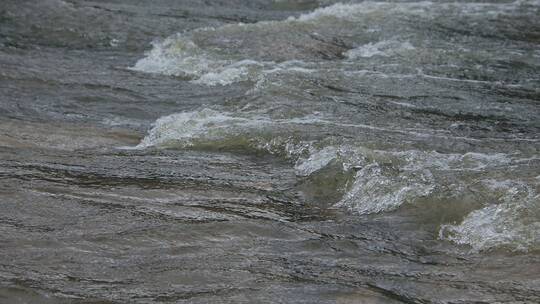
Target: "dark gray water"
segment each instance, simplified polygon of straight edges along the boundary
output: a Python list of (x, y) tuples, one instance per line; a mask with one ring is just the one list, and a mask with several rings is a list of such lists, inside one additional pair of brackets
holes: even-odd
[(462, 2), (376, 2), (317, 0), (142, 1), (128, 0), (3, 0), (0, 4), (0, 303), (540, 303), (540, 4), (537, 0)]

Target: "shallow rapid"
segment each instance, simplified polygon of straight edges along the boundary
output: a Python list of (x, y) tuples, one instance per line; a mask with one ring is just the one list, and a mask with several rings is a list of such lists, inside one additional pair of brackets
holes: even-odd
[(486, 303), (539, 303), (540, 293), (540, 2), (535, 0), (466, 2), (387, 2), (308, 0), (204, 1), (88, 1), (73, 0), (7, 1), (0, 6), (0, 303)]

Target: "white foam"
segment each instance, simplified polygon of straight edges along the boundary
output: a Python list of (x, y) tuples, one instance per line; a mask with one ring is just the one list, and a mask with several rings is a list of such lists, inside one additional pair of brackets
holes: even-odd
[[(307, 146), (301, 143), (302, 149), (294, 152), (292, 147), (284, 147), (289, 143), (278, 135), (281, 127), (316, 123), (316, 119), (312, 116), (299, 117), (287, 119), (273, 119), (266, 115), (251, 113), (241, 113), (222, 112), (205, 108), (198, 111), (178, 113), (159, 118), (153, 125), (148, 134), (135, 148), (142, 149), (154, 146), (163, 146), (174, 145), (180, 147), (190, 147), (196, 142), (210, 143), (214, 141), (225, 140), (233, 138), (243, 137), (247, 140), (252, 140), (253, 147), (263, 149), (271, 153), (287, 153), (290, 157), (300, 155)], [(276, 133), (272, 140), (258, 138), (265, 130)], [(275, 149), (279, 147), (279, 152)]]
[(361, 14), (366, 14), (380, 9), (384, 7), (391, 8), (392, 6), (385, 3), (369, 2), (364, 2), (360, 4), (345, 4), (339, 3), (328, 6), (327, 7), (319, 8), (309, 13), (303, 14), (296, 18), (291, 16), (287, 21), (296, 21), (305, 22), (323, 19), (324, 18), (328, 18), (353, 19), (356, 15)]
[(394, 210), (404, 203), (409, 202), (428, 195), (433, 191), (435, 183), (431, 174), (429, 171), (419, 172), (410, 172), (399, 174), (395, 171), (389, 172), (385, 170), (382, 166), (376, 163), (372, 163), (364, 167), (356, 174), (354, 182), (351, 188), (337, 204), (340, 207), (345, 207), (350, 210), (362, 214), (368, 214)]
[(202, 139), (206, 139), (210, 140), (215, 139), (222, 138), (232, 133), (235, 129), (240, 128), (248, 129), (259, 124), (265, 124), (265, 121), (260, 121), (233, 116), (231, 113), (214, 111), (210, 109), (204, 109), (199, 111), (179, 113), (163, 117), (157, 120), (148, 134), (137, 147), (142, 149), (152, 146), (160, 146), (172, 144), (187, 147), (193, 145), (193, 140)]
[[(258, 61), (247, 59), (238, 60), (212, 53), (204, 50), (197, 46), (188, 35), (178, 34), (170, 37), (160, 42), (153, 42), (153, 48), (130, 69), (137, 71), (189, 78), (193, 83), (211, 86), (224, 85), (229, 85), (237, 82), (251, 80), (256, 81), (262, 81), (266, 75), (274, 73), (311, 73), (316, 70), (304, 68), (304, 62), (296, 60), (286, 61), (281, 63)], [(198, 32), (212, 29), (206, 28), (198, 30)]]
[(450, 240), (457, 243), (470, 245), (474, 251), (488, 250), (497, 247), (506, 247), (518, 251), (527, 251), (534, 248), (540, 248), (540, 196), (527, 182), (512, 180), (485, 180), (484, 184), (490, 189), (492, 195), (499, 196), (498, 202), (491, 202), (488, 206), (470, 213), (459, 225), (442, 225), (440, 232), (440, 238)]
[[(500, 153), (496, 154), (468, 153), (464, 154), (445, 154), (420, 150), (396, 151), (371, 150), (366, 148), (352, 147), (346, 148), (342, 147), (339, 150), (340, 161), (344, 162), (344, 171), (353, 168), (361, 168), (356, 174), (353, 184), (337, 206), (344, 207), (354, 212), (365, 214), (394, 210), (403, 204), (409, 202), (413, 203), (419, 199), (436, 193), (442, 185), (445, 191), (460, 192), (467, 187), (468, 180), (461, 180), (458, 176), (467, 176), (490, 169), (505, 166), (516, 160), (505, 154)], [(454, 181), (447, 180), (451, 176), (455, 176)]]
[(508, 13), (523, 6), (540, 6), (540, 1), (536, 0), (519, 0), (508, 3), (480, 3), (476, 2), (468, 3), (455, 3), (451, 2), (443, 3), (438, 3), (430, 1), (408, 2), (395, 3), (389, 2), (380, 2), (364, 1), (360, 3), (352, 4), (347, 4), (339, 3), (317, 9), (309, 13), (303, 14), (296, 18), (291, 16), (288, 21), (310, 21), (319, 20), (325, 18), (336, 18), (348, 20), (354, 20), (363, 15), (381, 11), (397, 13), (421, 14), (425, 16), (432, 12), (459, 11), (464, 14), (470, 14), (495, 15)]
[(307, 158), (299, 158), (297, 161), (295, 166), (296, 174), (300, 176), (308, 176), (317, 171), (323, 168), (329, 164), (333, 160), (337, 158), (338, 152), (337, 147), (329, 146), (317, 151), (312, 152)]
[(193, 81), (193, 83), (204, 84), (211, 86), (220, 85), (228, 85), (239, 81), (246, 80), (249, 73), (247, 68), (243, 67), (236, 68), (234, 67), (229, 67), (216, 72), (209, 72), (200, 76), (199, 78)]
[(404, 51), (414, 50), (415, 48), (411, 43), (407, 41), (403, 42), (399, 42), (394, 40), (385, 40), (375, 43), (369, 43), (350, 50), (345, 53), (345, 56), (350, 59), (365, 58), (369, 58), (375, 56), (390, 56), (397, 53)]
[(190, 39), (180, 34), (176, 34), (160, 42), (152, 42), (153, 47), (152, 50), (146, 53), (146, 57), (139, 60), (131, 69), (149, 73), (158, 73), (166, 75), (197, 78), (204, 74), (229, 64), (229, 62), (212, 58), (201, 49)]

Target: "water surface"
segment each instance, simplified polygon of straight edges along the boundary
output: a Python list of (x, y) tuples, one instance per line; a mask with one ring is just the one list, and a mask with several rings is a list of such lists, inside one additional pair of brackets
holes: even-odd
[(423, 2), (378, 2), (315, 0), (155, 1), (10, 0), (0, 3), (0, 303), (535, 303), (540, 301), (540, 7), (539, 1)]

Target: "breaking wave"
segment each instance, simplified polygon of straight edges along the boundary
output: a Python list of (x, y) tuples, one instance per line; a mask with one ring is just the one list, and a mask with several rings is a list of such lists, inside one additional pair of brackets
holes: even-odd
[[(535, 1), (519, 1), (511, 3), (493, 4), (469, 3), (436, 3), (425, 2), (400, 3), (364, 2), (357, 4), (334, 4), (297, 17), (291, 17), (282, 21), (264, 21), (252, 24), (231, 24), (216, 28), (208, 27), (177, 34), (153, 43), (153, 48), (131, 68), (134, 70), (182, 77), (204, 85), (227, 85), (237, 82), (249, 80), (257, 81), (260, 74), (267, 70), (272, 70), (276, 65), (285, 61), (315, 61), (369, 58), (376, 56), (403, 56), (417, 62), (418, 52), (422, 53), (423, 60), (438, 61), (438, 57), (430, 52), (423, 52), (405, 37), (411, 37), (408, 23), (398, 24), (397, 15), (413, 20), (434, 20), (450, 12), (474, 17), (478, 12), (485, 13), (490, 11), (494, 15), (508, 14), (516, 10), (529, 10), (532, 15), (537, 8)], [(425, 37), (418, 33), (417, 41), (424, 41)], [(380, 18), (384, 19), (387, 23), (380, 23)], [(341, 38), (335, 38), (337, 32)]]
[(404, 205), (430, 200), (434, 204), (450, 197), (460, 198), (472, 195), (476, 205), (484, 206), (465, 215), (461, 224), (441, 223), (440, 237), (461, 244), (468, 244), (478, 251), (498, 247), (508, 247), (514, 250), (527, 250), (537, 248), (540, 243), (538, 238), (539, 198), (534, 189), (534, 180), (520, 183), (513, 181), (499, 183), (485, 176), (499, 176), (501, 170), (512, 168), (511, 172), (519, 172), (519, 168), (526, 166), (539, 159), (523, 159), (501, 153), (493, 154), (474, 153), (452, 154), (414, 150), (401, 151), (372, 149), (354, 141), (318, 139), (307, 139), (298, 135), (298, 130), (328, 123), (322, 116), (311, 116), (283, 119), (275, 119), (262, 114), (221, 112), (209, 109), (199, 111), (180, 113), (160, 118), (137, 147), (141, 149), (154, 146), (199, 149), (220, 149), (261, 151), (283, 157), (293, 164), (298, 178), (311, 178), (330, 167), (349, 177), (336, 187), (335, 192), (346, 189), (340, 199), (334, 203), (336, 207), (345, 208), (357, 214), (369, 214), (395, 210)]
[(459, 244), (466, 244), (472, 246), (474, 250), (479, 251), (499, 247), (506, 247), (521, 251), (536, 250), (540, 249), (540, 196), (533, 187), (538, 188), (539, 184), (534, 185), (517, 180), (507, 180), (503, 181), (491, 180), (482, 180), (487, 191), (493, 191), (494, 202), (486, 207), (472, 212), (466, 216), (462, 223), (455, 225), (442, 225), (439, 238), (451, 240)]

